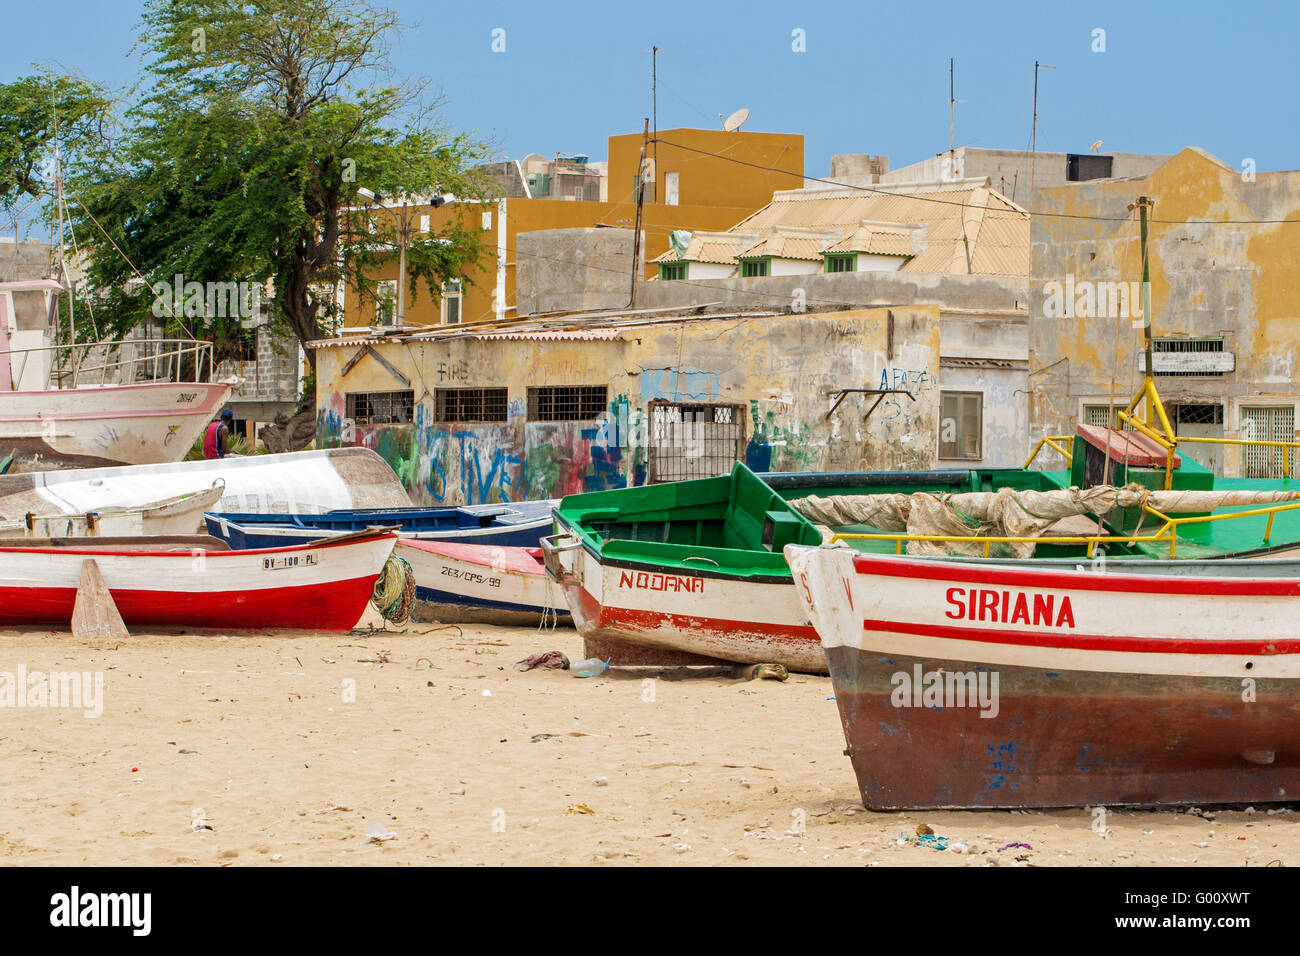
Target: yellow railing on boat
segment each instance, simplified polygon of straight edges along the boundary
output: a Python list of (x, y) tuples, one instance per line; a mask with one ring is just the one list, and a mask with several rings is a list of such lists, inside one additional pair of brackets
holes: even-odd
[(980, 536), (916, 535), (886, 532), (833, 534), (830, 540), (879, 540), (895, 542), (895, 554), (902, 554), (904, 543), (912, 541), (968, 543), (982, 544), (984, 557), (989, 557), (992, 544), (1030, 543), (1039, 544), (1086, 544), (1086, 556), (1092, 557), (1096, 545), (1114, 543), (1131, 544), (1168, 542), (1170, 558), (1176, 558), (1177, 532), (1182, 525), (1203, 523), (1262, 515), (1269, 515), (1261, 546), (1267, 546), (1270, 540), (1274, 517), (1279, 512), (1300, 509), (1300, 501), (1219, 515), (1202, 515), (1182, 517), (1170, 517), (1147, 505), (1143, 506), (1145, 511), (1164, 522), (1159, 529), (1147, 535), (1036, 536)]
[[(1291, 449), (1300, 448), (1300, 441), (1285, 441), (1178, 436), (1170, 424), (1152, 377), (1148, 374), (1138, 392), (1125, 410), (1116, 410), (1116, 418), (1123, 424), (1153, 440), (1163, 448), (1166, 456), (1164, 489), (1171, 489), (1174, 457), (1177, 444), (1184, 442), (1191, 443), (1265, 447), (1279, 447), (1283, 449), (1283, 478), (1291, 477)], [(1047, 436), (1039, 440), (1023, 467), (1028, 469), (1045, 445), (1064, 456), (1068, 465), (1072, 465), (1072, 455), (1059, 443), (1072, 441), (1074, 436)], [(1138, 406), (1145, 400), (1147, 404), (1147, 417), (1143, 418), (1137, 412)]]
[(1065, 435), (1063, 436), (1046, 436), (1039, 440), (1033, 451), (1024, 464), (1023, 468), (1027, 469), (1045, 445), (1051, 448), (1064, 457), (1068, 466), (1072, 465), (1072, 453), (1063, 445), (1059, 443), (1072, 441), (1074, 436)]

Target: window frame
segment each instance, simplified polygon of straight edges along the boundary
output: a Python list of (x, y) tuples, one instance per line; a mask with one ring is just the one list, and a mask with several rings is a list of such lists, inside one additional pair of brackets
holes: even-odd
[[(501, 424), (509, 422), (509, 395), (507, 386), (458, 386), (456, 387), (440, 387), (433, 389), (433, 419), (438, 424)], [(481, 392), (479, 407), (483, 414), (479, 417), (447, 417), (447, 396), (451, 393), (470, 393)], [(493, 402), (500, 400), (500, 417), (487, 417), (489, 393), (492, 393)], [(462, 403), (459, 397), (456, 401), (458, 411)]]
[[(937, 459), (949, 461), (983, 461), (983, 416), (985, 393), (981, 391), (954, 389), (940, 391), (939, 400), (939, 428), (937, 438), (938, 451)], [(945, 419), (944, 408), (944, 399), (950, 396), (955, 398), (962, 397), (975, 397), (979, 398), (976, 444), (976, 454), (972, 456), (959, 454), (944, 455), (943, 424)], [(961, 425), (961, 412), (956, 416), (959, 432), (952, 443), (954, 450), (959, 452), (962, 444)]]
[[(540, 423), (593, 422), (608, 411), (608, 384), (596, 385), (558, 385), (528, 386), (526, 394), (526, 421)], [(569, 396), (555, 394), (561, 390), (576, 390), (581, 393), (576, 396), (577, 415), (557, 416), (554, 407), (569, 403)], [(542, 408), (550, 408), (547, 417), (543, 417)]]
[[(414, 424), (414, 389), (409, 389), (345, 392), (345, 418), (352, 422), (353, 426), (389, 425), (397, 425)], [(390, 416), (382, 421), (376, 420), (376, 416), (370, 412), (370, 406), (376, 396), (392, 397), (398, 395), (406, 396), (406, 401), (402, 403), (409, 416), (405, 419)], [(357, 413), (357, 400), (365, 401), (368, 413), (364, 416)]]
[[(761, 257), (743, 258), (738, 259), (740, 278), (770, 277), (772, 256)], [(747, 275), (747, 270), (755, 268), (760, 270)]]
[[(837, 274), (852, 273), (857, 271), (857, 253), (826, 253), (825, 260), (824, 270), (826, 274)], [(831, 264), (833, 260), (845, 262), (847, 268), (839, 270), (831, 270)]]
[[(689, 262), (681, 260), (670, 262), (663, 262), (659, 263), (659, 279), (665, 281), (682, 281), (687, 279), (689, 274)], [(667, 274), (671, 271), (676, 271), (680, 269), (680, 275), (673, 275)]]

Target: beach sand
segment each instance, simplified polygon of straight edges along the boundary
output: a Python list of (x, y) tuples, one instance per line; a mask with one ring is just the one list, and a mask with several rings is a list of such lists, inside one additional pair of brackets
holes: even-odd
[[(1297, 813), (1221, 809), (1209, 819), (1178, 811), (1108, 811), (1104, 838), (1087, 810), (872, 813), (860, 805), (828, 679), (793, 674), (788, 682), (736, 680), (722, 669), (618, 669), (596, 679), (578, 679), (563, 671), (514, 672), (511, 663), (550, 648), (581, 658), (581, 641), (572, 630), (412, 625), (403, 633), (136, 634), (122, 647), (93, 646), (62, 631), (0, 631), (0, 671), (100, 671), (104, 679), (101, 717), (85, 717), (80, 710), (0, 706), (0, 756), (6, 771), (0, 810), (0, 860), (7, 864), (383, 865), (428, 864), (1147, 865), (1294, 865), (1300, 862)], [(920, 824), (969, 847), (966, 853), (895, 842)], [(367, 831), (376, 823), (396, 837), (368, 844)]]

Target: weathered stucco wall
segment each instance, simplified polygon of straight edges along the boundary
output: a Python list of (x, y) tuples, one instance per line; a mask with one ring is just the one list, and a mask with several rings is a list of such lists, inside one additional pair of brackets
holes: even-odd
[[(1223, 404), (1225, 437), (1240, 437), (1241, 406), (1272, 405), (1295, 406), (1297, 358), (1300, 354), (1300, 280), (1295, 267), (1300, 248), (1300, 230), (1293, 224), (1258, 220), (1300, 220), (1300, 172), (1260, 173), (1252, 179), (1195, 149), (1186, 149), (1140, 181), (1087, 183), (1042, 191), (1041, 215), (1033, 217), (1030, 322), (1030, 415), (1033, 440), (1042, 435), (1072, 433), (1084, 404), (1126, 403), (1141, 383), (1142, 321), (1140, 303), (1141, 258), (1137, 217), (1127, 207), (1143, 194), (1155, 200), (1149, 239), (1153, 333), (1158, 337), (1223, 337), (1225, 350), (1235, 355), (1235, 369), (1219, 377), (1155, 376), (1165, 404)], [(1101, 282), (1128, 282), (1136, 301), (1126, 317), (1095, 294)], [(1225, 473), (1239, 475), (1240, 457), (1231, 446), (1223, 454)], [(1071, 314), (1059, 315), (1066, 288), (1074, 290)]]
[[(403, 390), (406, 386), (374, 356), (361, 357), (345, 375), (342, 370), (360, 346), (344, 343), (318, 349), (318, 447), (357, 444), (373, 448), (389, 461), (417, 502), (454, 504), (532, 499), (644, 483), (647, 469), (647, 406), (654, 400), (735, 404), (747, 409), (743, 460), (757, 470), (919, 469), (936, 467), (938, 402), (939, 322), (936, 307), (797, 315), (731, 316), (671, 320), (621, 328), (607, 339), (491, 338), (468, 331), (451, 337), (375, 344), (376, 351), (411, 383), (415, 401), (412, 423), (362, 426), (346, 421), (347, 393)], [(538, 422), (527, 420), (528, 386), (607, 385), (609, 406), (598, 421)], [(452, 424), (434, 420), (436, 389), (467, 386), (508, 388), (508, 421), (494, 424)], [(917, 397), (887, 396), (868, 418), (864, 418), (876, 395), (848, 395), (827, 419), (838, 388), (903, 388)]]

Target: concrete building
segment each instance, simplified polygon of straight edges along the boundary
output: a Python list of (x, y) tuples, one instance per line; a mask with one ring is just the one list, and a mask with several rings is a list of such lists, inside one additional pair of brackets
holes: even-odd
[(592, 163), (587, 155), (557, 154), (549, 159), (534, 152), (520, 163), (528, 198), (604, 202), (608, 196), (608, 163)]
[[(420, 282), (415, 298), (406, 297), (406, 325), (421, 326), (502, 320), (517, 317), (517, 274), (521, 257), (518, 235), (543, 230), (618, 228), (625, 230), (629, 243), (635, 226), (637, 185), (641, 170), (642, 133), (610, 137), (606, 201), (510, 198), (488, 203), (454, 202), (437, 208), (423, 207), (411, 210), (421, 231), (436, 231), (454, 220), (479, 239), (484, 251), (483, 259), (460, 280), (435, 290)], [(659, 142), (649, 149), (642, 223), (645, 253), (650, 259), (669, 248), (668, 234), (674, 229), (726, 229), (769, 202), (775, 190), (803, 182), (803, 139), (801, 135), (733, 131), (678, 129), (659, 131)], [(373, 277), (382, 282), (383, 302), (349, 287), (340, 290), (345, 329), (369, 328), (390, 312), (398, 272), (397, 255)], [(547, 267), (558, 260), (538, 258), (539, 267)], [(627, 305), (626, 296), (613, 305)], [(565, 308), (543, 304), (542, 309)], [(630, 273), (623, 282), (630, 289)]]
[[(891, 170), (886, 159), (884, 172), (874, 182), (889, 184), (932, 182), (950, 182), (964, 178), (987, 178), (991, 187), (1024, 207), (1038, 209), (1030, 188), (1030, 177), (1038, 190), (1091, 180), (1145, 176), (1169, 158), (1165, 155), (1130, 153), (1072, 153), (959, 147), (952, 151), (944, 151), (926, 160)], [(864, 185), (852, 157), (835, 157), (840, 160), (839, 174), (828, 177), (837, 181), (845, 178), (857, 185)]]
[[(438, 330), (387, 336), (353, 336), (314, 342), (317, 358), (317, 447), (355, 444), (373, 448), (391, 464), (417, 502), (456, 504), (544, 498), (575, 492), (722, 474), (738, 459), (759, 470), (923, 469), (937, 467), (939, 315), (934, 305), (791, 315), (753, 309), (699, 316), (648, 311)], [(883, 382), (910, 394), (845, 394)]]
[[(1300, 390), (1295, 380), (1300, 362), (1300, 291), (1294, 264), (1300, 254), (1300, 171), (1245, 174), (1196, 148), (1187, 148), (1142, 177), (1123, 181), (1099, 181), (1043, 190), (1033, 224), (1030, 326), (1030, 400), (1032, 436), (1071, 433), (1077, 423), (1106, 424), (1114, 420), (1114, 405), (1125, 407), (1141, 382), (1145, 366), (1139, 230), (1134, 202), (1142, 195), (1153, 199), (1149, 239), (1155, 381), (1178, 435), (1294, 441)], [(1227, 476), (1281, 476), (1285, 470), (1282, 449), (1197, 444), (1179, 449)], [(1289, 473), (1297, 474), (1293, 455)]]

